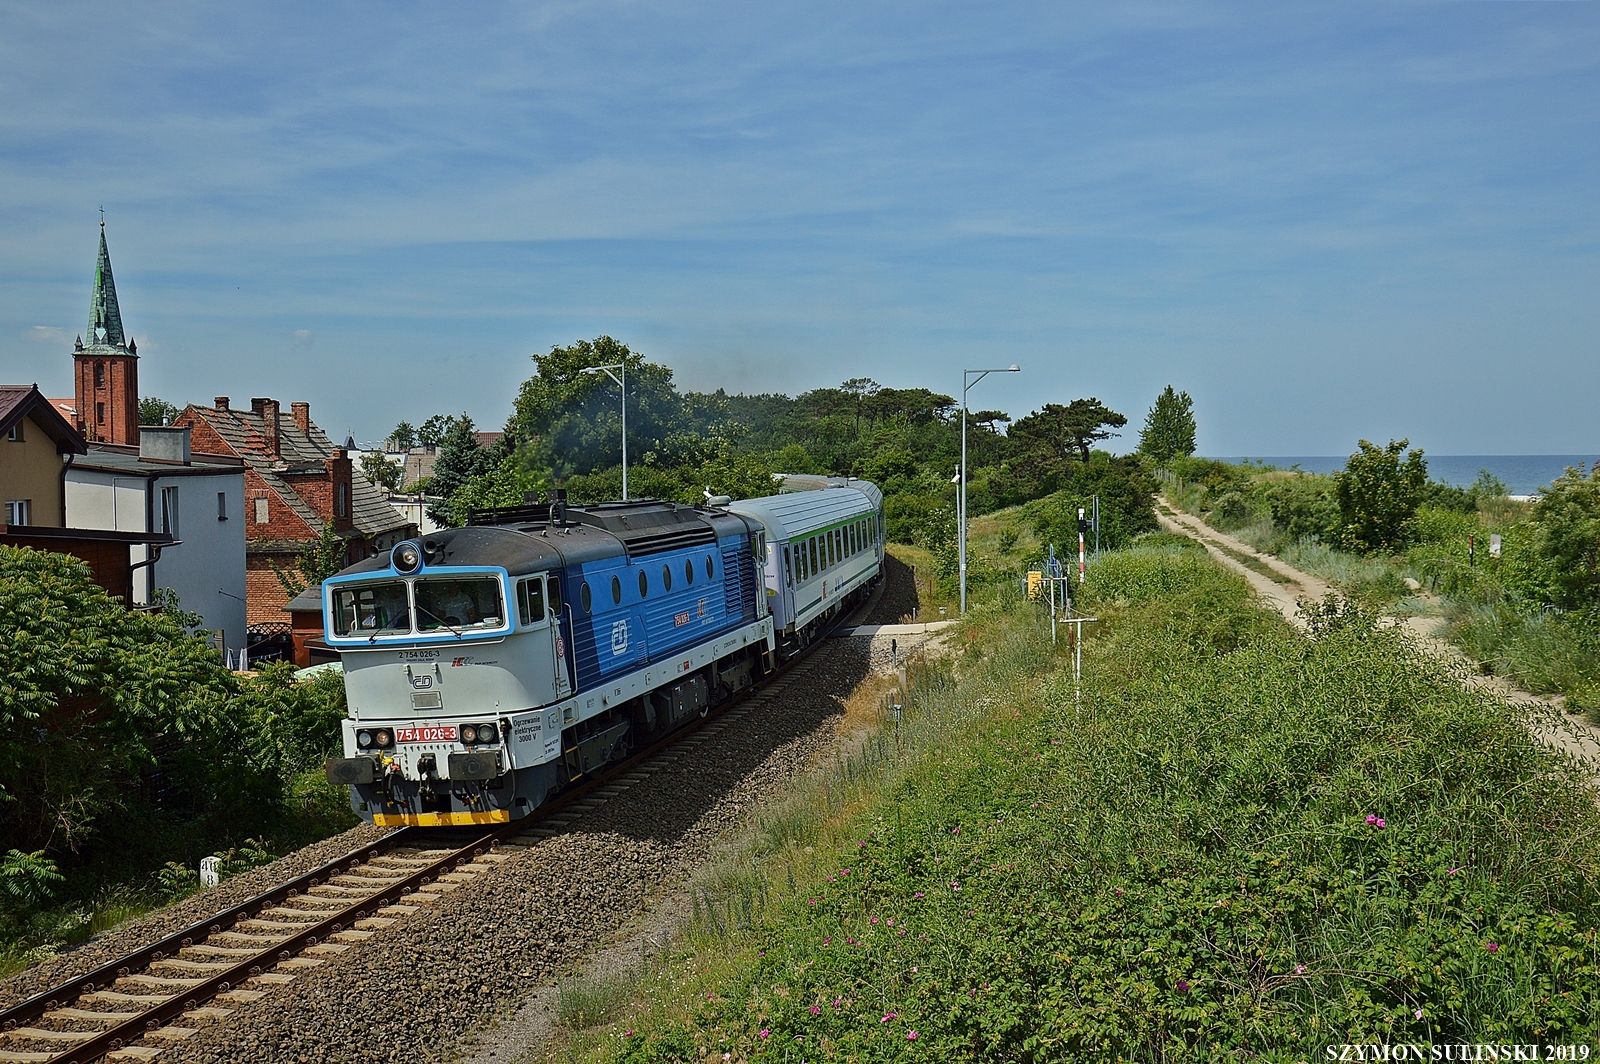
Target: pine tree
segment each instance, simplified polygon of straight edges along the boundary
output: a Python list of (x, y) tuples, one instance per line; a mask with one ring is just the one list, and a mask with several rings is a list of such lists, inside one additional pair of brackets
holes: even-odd
[(1150, 409), (1140, 436), (1139, 452), (1159, 461), (1166, 461), (1174, 457), (1189, 456), (1194, 452), (1196, 427), (1192, 400), (1187, 392), (1176, 392), (1169, 384)]

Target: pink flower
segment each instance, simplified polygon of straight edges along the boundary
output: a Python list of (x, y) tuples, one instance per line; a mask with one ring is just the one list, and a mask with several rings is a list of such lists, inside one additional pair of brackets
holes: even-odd
[(884, 1015), (880, 1021), (880, 1023), (886, 1023), (897, 1018), (897, 1014), (893, 1012), (889, 1012)]
[(1305, 974), (1307, 970), (1307, 966), (1303, 964), (1297, 965), (1294, 971), (1296, 975), (1301, 975)]
[(1120, 897), (1125, 895), (1125, 889), (1118, 887), (1120, 888), (1115, 888), (1114, 892), (1116, 896)]
[(866, 848), (867, 843), (864, 841), (858, 843), (858, 848)]
[(886, 922), (888, 926), (894, 926), (895, 922), (894, 918), (888, 918)]
[(1190, 988), (1190, 984), (1187, 981), (1179, 979), (1176, 984), (1176, 989), (1180, 992), (1188, 992)]
[(1424, 1014), (1423, 1010), (1419, 1008), (1415, 1010), (1414, 1015), (1415, 1019), (1419, 1021), (1423, 1019)]
[(1383, 818), (1378, 818), (1374, 826), (1380, 830), (1386, 828), (1386, 822)]
[(1374, 814), (1368, 814), (1365, 819), (1365, 823), (1370, 826), (1377, 824), (1378, 819)]
[(815, 898), (811, 898), (807, 900), (811, 906), (815, 906), (818, 900)]
[(850, 874), (851, 870), (852, 869), (846, 868), (841, 871), (841, 876), (846, 876)]
[(917, 974), (919, 971), (919, 967), (913, 966), (910, 970), (912, 974)]
[(764, 1028), (759, 1031), (759, 1037), (764, 1040), (769, 1038), (770, 1034), (770, 1030)]
[(633, 1029), (628, 1029), (624, 1035), (625, 1038), (632, 1037), (634, 1033)]
[(1498, 952), (1500, 946), (1494, 942), (1490, 942), (1485, 944), (1486, 951), (1493, 953)]
[(831, 945), (832, 939), (829, 937), (824, 939), (822, 943), (824, 946)]
[(897, 931), (899, 936), (903, 937), (907, 934), (906, 929), (902, 928)]
[(917, 1040), (919, 1036), (919, 1032), (915, 1030), (911, 1030), (907, 1032), (907, 1039), (911, 1041)]
[(921, 899), (925, 896), (923, 892), (918, 891), (914, 893), (913, 898), (916, 899)]
[(880, 922), (878, 917), (874, 916), (871, 917), (869, 922), (875, 925)]
[(831, 1003), (832, 1007), (837, 1008), (841, 1006), (842, 998), (836, 998)]
[(958, 836), (960, 833), (960, 829), (961, 828), (957, 827), (952, 829), (952, 834)]
[(952, 891), (959, 892), (961, 888), (958, 882), (951, 882), (950, 887)]
[(815, 1016), (820, 1014), (821, 1010), (819, 1006), (813, 1005), (810, 1009), (810, 1013)]

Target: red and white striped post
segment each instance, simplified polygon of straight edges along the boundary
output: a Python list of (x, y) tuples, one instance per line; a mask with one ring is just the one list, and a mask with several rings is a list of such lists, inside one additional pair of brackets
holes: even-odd
[(1085, 583), (1086, 566), (1085, 561), (1085, 537), (1086, 525), (1084, 508), (1078, 508), (1079, 546), (1080, 587)]

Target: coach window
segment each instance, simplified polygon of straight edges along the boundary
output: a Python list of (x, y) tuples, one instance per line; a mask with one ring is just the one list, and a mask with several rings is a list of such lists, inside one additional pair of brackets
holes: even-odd
[(521, 581), (518, 586), (518, 601), (520, 621), (524, 626), (538, 623), (544, 619), (544, 596), (542, 579), (535, 578)]
[(670, 565), (663, 565), (663, 590), (670, 593), (672, 581)]
[(592, 600), (590, 587), (586, 580), (580, 584), (580, 602), (583, 609), (586, 614), (591, 612)]
[(619, 577), (614, 575), (611, 580), (611, 591), (614, 604), (620, 605), (622, 594), (620, 581)]
[(789, 545), (785, 544), (783, 548), (783, 558), (787, 584), (792, 587), (794, 582), (792, 553)]
[(686, 585), (692, 585), (694, 578), (694, 569), (692, 559), (686, 559), (684, 568)]
[(808, 578), (815, 575), (818, 570), (817, 562), (818, 558), (818, 551), (817, 536), (808, 537), (807, 543), (808, 551), (808, 559), (807, 572)]
[(548, 580), (548, 609), (552, 619), (559, 619), (561, 609), (562, 597), (559, 578), (553, 575)]
[(647, 573), (641, 569), (638, 576), (639, 592), (641, 599), (647, 598), (648, 594), (648, 584)]

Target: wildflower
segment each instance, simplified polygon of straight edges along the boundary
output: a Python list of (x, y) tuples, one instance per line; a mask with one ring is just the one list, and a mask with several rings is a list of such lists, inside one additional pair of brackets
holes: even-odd
[(894, 918), (888, 918), (886, 922), (888, 926), (894, 926), (895, 922)]
[(759, 1031), (759, 1037), (764, 1040), (769, 1038), (771, 1030), (764, 1028)]
[(1176, 989), (1180, 992), (1188, 992), (1190, 988), (1190, 985), (1187, 981), (1179, 979), (1176, 984)]
[(847, 876), (851, 873), (851, 869), (846, 868), (841, 871), (841, 876)]
[(707, 993), (706, 998), (709, 1002), (710, 1001), (714, 1000), (714, 995), (711, 993)]
[(1365, 823), (1370, 826), (1376, 825), (1378, 818), (1372, 814), (1368, 814), (1365, 819)]
[(731, 1052), (724, 1052), (722, 1055), (722, 1061), (729, 1061), (731, 1058)]
[(960, 892), (961, 888), (959, 883), (955, 882), (951, 882), (950, 886), (953, 892)]
[(1296, 975), (1304, 975), (1307, 970), (1307, 965), (1301, 964), (1296, 966), (1294, 971)]
[(1486, 950), (1491, 953), (1498, 952), (1500, 946), (1492, 941), (1485, 944)]
[(1386, 821), (1382, 818), (1378, 818), (1374, 826), (1380, 830), (1386, 828)]
[(624, 1037), (627, 1038), (632, 1037), (634, 1033), (633, 1029), (629, 1029), (625, 1032)]
[(903, 937), (907, 934), (906, 929), (902, 928), (897, 931), (899, 936)]
[(1114, 892), (1116, 896), (1120, 897), (1125, 895), (1125, 889), (1118, 887), (1120, 888), (1115, 888)]
[(919, 892), (915, 892), (913, 896), (914, 900), (921, 899), (925, 896), (923, 892), (917, 891)]
[(810, 1013), (815, 1016), (820, 1014), (821, 1010), (819, 1006), (814, 1005), (810, 1007)]
[(818, 900), (815, 898), (811, 898), (807, 900), (811, 906), (815, 906)]
[(912, 974), (917, 974), (919, 971), (919, 967), (913, 966), (910, 970)]
[(875, 925), (880, 922), (878, 916), (871, 917), (869, 922)]
[(917, 1040), (919, 1036), (919, 1032), (915, 1030), (911, 1030), (907, 1032), (907, 1039), (911, 1041)]
[(868, 844), (864, 841), (858, 843), (858, 849), (865, 848)]
[(1414, 1015), (1415, 1019), (1419, 1021), (1423, 1019), (1424, 1013), (1422, 1009), (1419, 1008), (1415, 1010)]
[(897, 1018), (897, 1013), (889, 1012), (884, 1015), (880, 1021), (880, 1023), (885, 1023)]
[(832, 939), (829, 937), (824, 939), (822, 943), (824, 946), (831, 945)]
[(838, 1008), (841, 1006), (842, 998), (835, 998), (831, 1004), (833, 1008)]
[(959, 836), (960, 832), (960, 827), (952, 828), (952, 834), (958, 836)]

